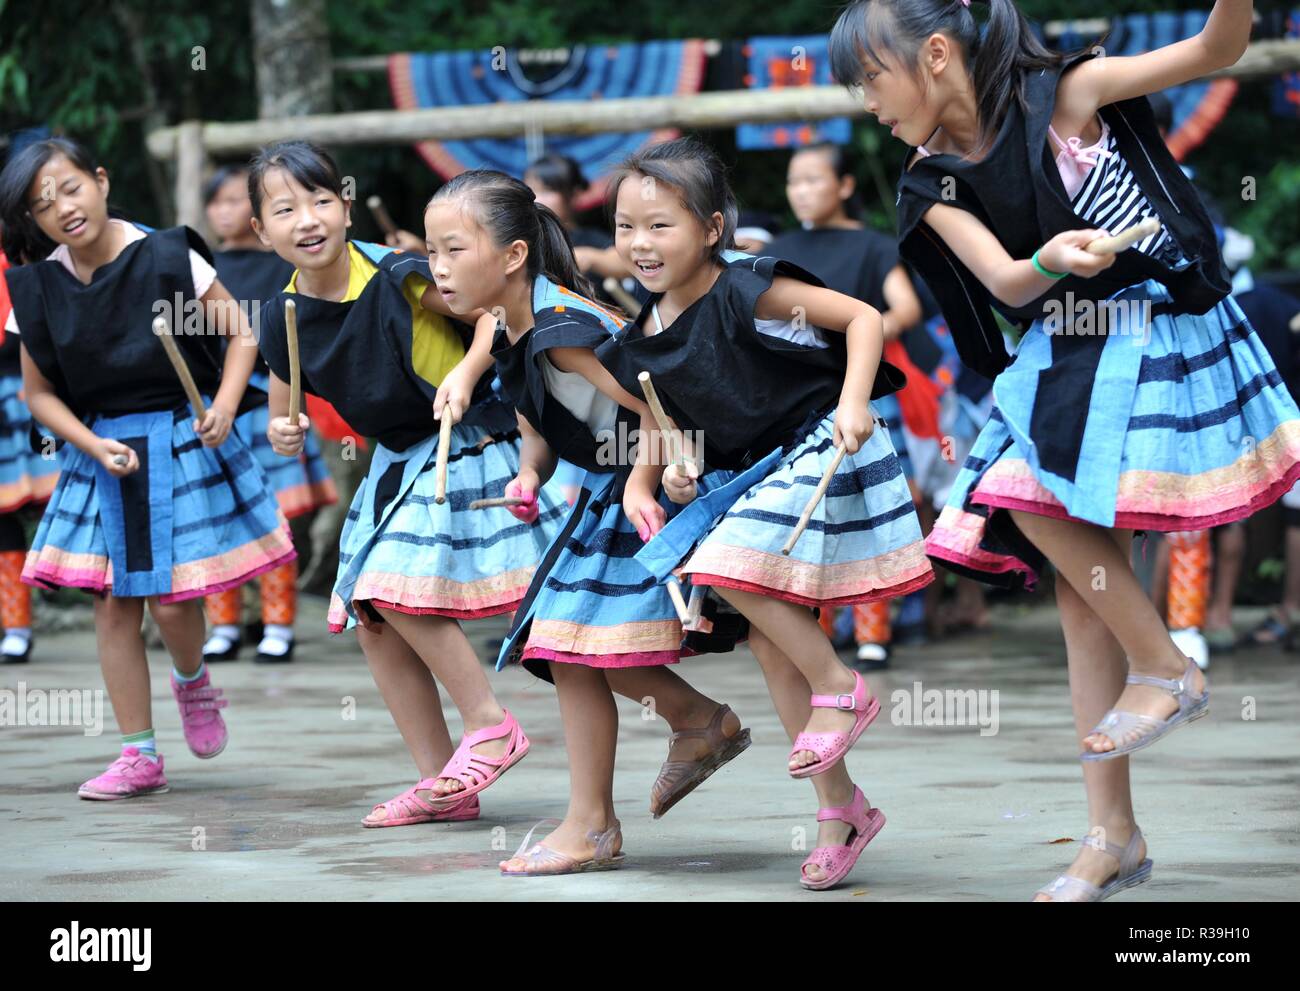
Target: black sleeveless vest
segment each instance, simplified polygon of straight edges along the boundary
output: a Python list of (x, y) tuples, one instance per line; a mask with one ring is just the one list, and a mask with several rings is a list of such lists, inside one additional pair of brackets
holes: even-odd
[(1094, 227), (1074, 213), (1047, 142), (1060, 76), (1068, 68), (1096, 56), (1090, 51), (1064, 63), (1060, 68), (1025, 75), (1026, 111), (1014, 101), (989, 154), (977, 163), (944, 153), (918, 159), (909, 171), (905, 164), (915, 152), (908, 150), (898, 188), (898, 233), (901, 255), (919, 271), (939, 301), (963, 363), (991, 379), (1010, 363), (992, 307), (1023, 329), (1043, 315), (1047, 302), (1073, 298), (1099, 300), (1150, 278), (1165, 284), (1176, 303), (1170, 312), (1207, 313), (1229, 293), (1230, 281), (1217, 246), (1213, 225), (1192, 184), (1178, 166), (1160, 136), (1148, 99), (1141, 97), (1103, 106), (1099, 110), (1141, 189), (1186, 260), (1176, 269), (1133, 249), (1120, 253), (1111, 267), (1091, 279), (1071, 275), (1057, 281), (1043, 296), (1023, 307), (1012, 307), (996, 299), (921, 218), (933, 204), (942, 203), (968, 210), (991, 230), (1013, 258), (1024, 259), (1061, 231)]

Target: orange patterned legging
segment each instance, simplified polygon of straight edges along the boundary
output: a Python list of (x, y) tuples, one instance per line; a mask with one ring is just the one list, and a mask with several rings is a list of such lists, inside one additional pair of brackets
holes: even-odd
[(30, 587), (21, 583), (20, 578), (26, 555), (25, 551), (14, 550), (0, 552), (0, 624), (5, 629), (30, 628), (32, 615)]
[[(854, 628), (854, 640), (860, 645), (865, 643), (890, 644), (892, 633), (890, 618), (890, 600), (878, 600), (853, 606)], [(835, 609), (830, 607), (823, 607), (820, 612), (819, 623), (828, 636), (833, 638)]]
[[(260, 590), (262, 605), (262, 621), (266, 624), (293, 626), (296, 614), (296, 595), (297, 561), (292, 561), (261, 575)], [(235, 587), (204, 597), (210, 625), (239, 625), (241, 614), (241, 599), (242, 587)]]

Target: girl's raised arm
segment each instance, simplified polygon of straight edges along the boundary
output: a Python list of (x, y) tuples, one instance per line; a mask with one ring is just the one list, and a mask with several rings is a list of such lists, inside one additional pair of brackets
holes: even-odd
[(1101, 106), (1149, 94), (1191, 81), (1236, 63), (1248, 47), (1252, 24), (1253, 4), (1250, 0), (1217, 0), (1203, 29), (1195, 36), (1139, 55), (1097, 58), (1080, 64), (1061, 79), (1057, 104), (1064, 104), (1071, 117), (1087, 118)]

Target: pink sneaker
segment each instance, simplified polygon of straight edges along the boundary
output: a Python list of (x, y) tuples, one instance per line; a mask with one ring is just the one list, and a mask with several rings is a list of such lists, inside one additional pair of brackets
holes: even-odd
[(224, 749), (228, 740), (228, 733), (223, 718), (218, 710), (227, 706), (228, 701), (221, 697), (223, 691), (211, 686), (207, 668), (198, 680), (187, 683), (178, 682), (173, 672), (171, 679), (171, 685), (179, 706), (185, 739), (192, 753), (202, 759), (214, 757)]
[(121, 756), (110, 765), (105, 772), (81, 785), (78, 792), (80, 798), (91, 800), (116, 800), (169, 791), (169, 786), (164, 775), (163, 760), (159, 757), (156, 763), (141, 754), (136, 747), (128, 747), (122, 751)]

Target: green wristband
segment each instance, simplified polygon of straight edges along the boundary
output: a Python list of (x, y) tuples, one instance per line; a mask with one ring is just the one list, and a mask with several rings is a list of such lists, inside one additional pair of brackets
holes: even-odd
[(1038, 260), (1038, 250), (1036, 250), (1031, 258), (1031, 262), (1036, 271), (1043, 276), (1053, 280), (1058, 280), (1065, 277), (1071, 273), (1066, 272), (1064, 273), (1058, 273), (1045, 268)]

